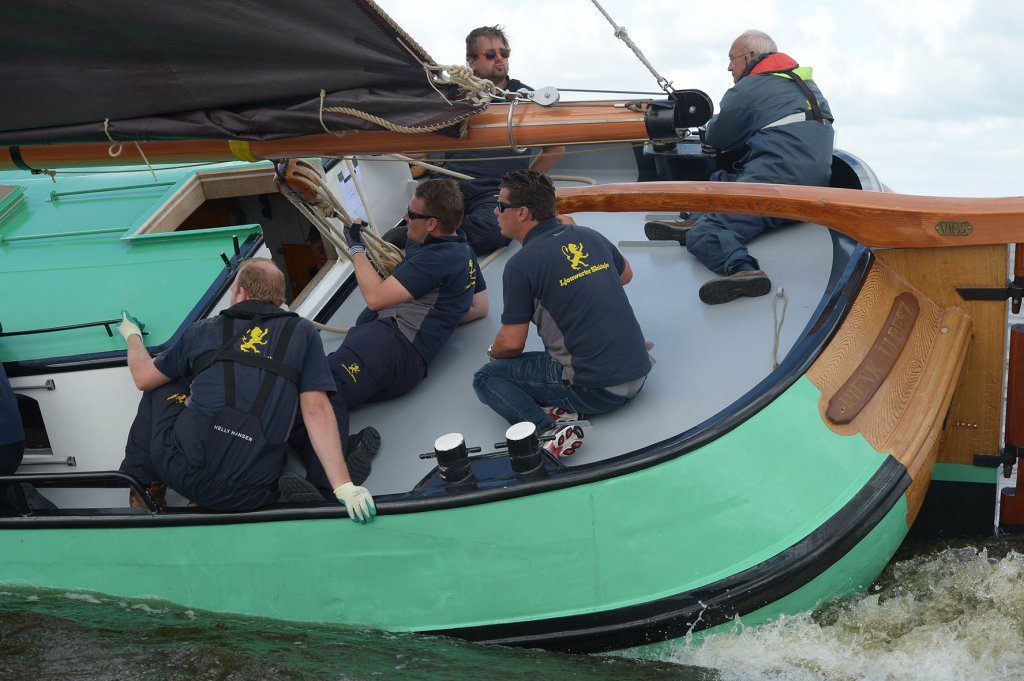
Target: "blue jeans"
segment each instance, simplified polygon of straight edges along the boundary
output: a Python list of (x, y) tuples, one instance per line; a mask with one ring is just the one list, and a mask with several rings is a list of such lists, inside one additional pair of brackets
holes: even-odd
[(527, 352), (515, 358), (494, 360), (480, 368), (474, 376), (473, 387), (480, 401), (505, 418), (510, 424), (525, 421), (533, 422), (541, 434), (555, 422), (543, 410), (540, 405), (555, 406), (587, 415), (611, 412), (629, 402), (633, 398), (613, 394), (604, 389), (569, 385), (562, 378), (563, 366), (555, 361), (545, 352)]

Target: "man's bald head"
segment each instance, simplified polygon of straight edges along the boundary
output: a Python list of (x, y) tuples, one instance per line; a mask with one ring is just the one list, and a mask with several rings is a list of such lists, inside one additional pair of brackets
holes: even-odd
[(284, 275), (274, 262), (265, 258), (252, 258), (247, 260), (240, 266), (233, 285), (234, 292), (236, 296), (239, 289), (244, 289), (247, 299), (255, 299), (270, 303), (276, 306), (281, 306), (285, 300), (285, 280)]
[(775, 42), (766, 32), (758, 30), (747, 30), (738, 37), (734, 44), (742, 45), (744, 49), (759, 54), (779, 51)]

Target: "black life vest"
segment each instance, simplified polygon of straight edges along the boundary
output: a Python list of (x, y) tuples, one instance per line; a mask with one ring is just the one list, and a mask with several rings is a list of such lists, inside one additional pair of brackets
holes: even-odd
[[(284, 467), (286, 454), (284, 443), (267, 442), (259, 417), (276, 382), (280, 377), (299, 385), (299, 372), (282, 361), (242, 351), (233, 347), (242, 340), (246, 332), (258, 327), (268, 318), (288, 316), (275, 347), (275, 354), (283, 359), (300, 317), (290, 312), (244, 315), (226, 309), (222, 314), (224, 343), (221, 347), (203, 354), (193, 364), (193, 374), (197, 375), (219, 362), (224, 362), (225, 406), (212, 416), (207, 416), (192, 408), (185, 409), (175, 424), (175, 435), (188, 463), (184, 472), (184, 480), (167, 482), (184, 495), (211, 510), (235, 511), (255, 509), (275, 502), (277, 498), (277, 481)], [(243, 411), (236, 406), (235, 363), (256, 367), (266, 374), (251, 409)], [(235, 332), (233, 318), (249, 319), (240, 332)]]

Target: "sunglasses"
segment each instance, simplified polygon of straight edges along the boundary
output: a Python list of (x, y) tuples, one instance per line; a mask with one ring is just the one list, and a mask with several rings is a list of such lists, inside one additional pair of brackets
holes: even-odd
[(439, 219), (434, 216), (430, 215), (417, 213), (407, 208), (406, 214), (409, 220), (428, 219)]
[(499, 200), (497, 201), (497, 205), (499, 213), (503, 213), (506, 209), (523, 207), (523, 204), (508, 204), (503, 202)]
[(488, 60), (493, 60), (500, 54), (501, 57), (506, 59), (510, 57), (511, 51), (509, 48), (502, 48), (498, 50), (492, 49), (485, 50), (484, 52), (480, 52), (473, 55), (475, 57), (484, 57)]

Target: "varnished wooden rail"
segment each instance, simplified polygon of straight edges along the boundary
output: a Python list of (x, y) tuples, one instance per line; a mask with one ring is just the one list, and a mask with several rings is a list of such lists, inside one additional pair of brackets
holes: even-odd
[(645, 211), (683, 211), (737, 213), (781, 217), (817, 223), (839, 231), (870, 247), (922, 248), (1012, 243), (1024, 242), (1024, 197), (992, 198), (953, 198), (906, 195), (845, 189), (747, 183), (691, 182), (650, 182), (566, 188), (557, 189), (559, 212), (566, 213), (593, 211), (620, 212)]

